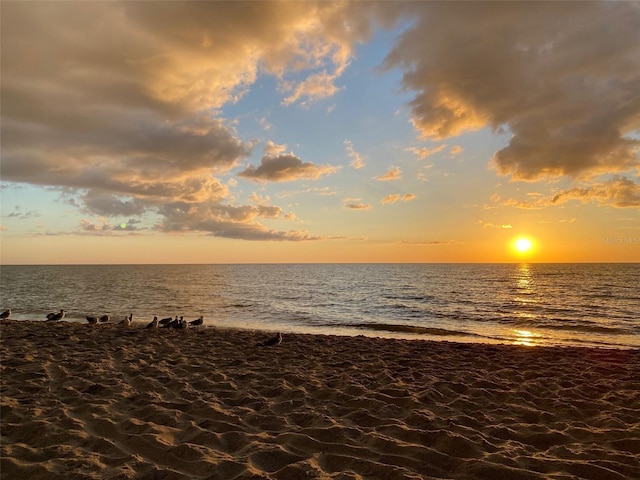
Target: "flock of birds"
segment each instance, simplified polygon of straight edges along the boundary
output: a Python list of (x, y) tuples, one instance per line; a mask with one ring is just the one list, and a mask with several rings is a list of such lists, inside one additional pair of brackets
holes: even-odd
[[(150, 323), (146, 325), (146, 329), (168, 328), (179, 329), (186, 329), (192, 327), (203, 326), (203, 316), (191, 321), (186, 321), (183, 316), (178, 317), (176, 314), (175, 318), (170, 317), (159, 319), (156, 315)], [(259, 347), (280, 345), (283, 339), (282, 335), (279, 331), (275, 336), (257, 344)], [(89, 315), (85, 317), (89, 324), (100, 324), (110, 322), (110, 315), (103, 315), (99, 317)], [(66, 310), (62, 309), (57, 313), (50, 313), (46, 315), (46, 321), (56, 322), (62, 320), (66, 314)], [(126, 328), (131, 324), (133, 317), (133, 313), (121, 320), (118, 324)], [(11, 314), (11, 308), (0, 313), (0, 319), (7, 319)]]

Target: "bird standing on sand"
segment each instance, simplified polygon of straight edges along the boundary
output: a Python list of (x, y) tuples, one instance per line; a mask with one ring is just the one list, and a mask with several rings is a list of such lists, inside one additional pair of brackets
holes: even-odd
[(125, 328), (126, 328), (131, 324), (132, 318), (132, 314), (128, 315), (130, 316), (124, 318), (119, 324), (120, 325), (121, 325)]
[(160, 325), (165, 325), (170, 324), (173, 320), (173, 318), (171, 317), (166, 317), (168, 318), (164, 318), (158, 321)]
[(1, 313), (0, 314), (0, 319), (4, 319), (8, 318), (11, 314), (11, 309), (8, 309)]
[(98, 321), (97, 317), (93, 316), (86, 316), (86, 319), (89, 324), (97, 324), (98, 322)]
[(154, 329), (158, 328), (158, 320), (157, 316), (154, 316), (153, 320), (146, 326), (146, 329)]
[[(162, 321), (158, 322), (161, 324), (160, 327), (161, 328), (176, 328), (176, 327), (179, 322), (179, 318), (178, 320), (177, 315), (175, 319), (169, 319), (170, 321), (163, 323)], [(167, 319), (162, 319), (165, 320)]]
[(278, 331), (277, 335), (265, 341), (259, 343), (255, 346), (261, 347), (270, 346), (274, 346), (278, 345), (282, 342), (283, 338), (281, 333), (279, 332)]
[(104, 315), (103, 315), (99, 318), (99, 322), (101, 323), (105, 323), (109, 321), (110, 320), (110, 316), (106, 314)]
[(199, 326), (203, 325), (203, 317), (202, 315), (197, 319), (193, 320), (189, 322), (190, 325), (196, 327), (194, 326)]
[(66, 313), (65, 310), (61, 309), (59, 313), (51, 313), (47, 314), (47, 321), (54, 321), (56, 322), (63, 319), (64, 318)]
[(173, 328), (181, 329), (185, 329), (189, 328), (190, 325), (188, 321), (184, 321), (182, 316), (180, 318), (177, 325)]

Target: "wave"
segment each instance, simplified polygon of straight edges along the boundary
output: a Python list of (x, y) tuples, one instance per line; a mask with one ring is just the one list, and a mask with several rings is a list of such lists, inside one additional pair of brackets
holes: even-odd
[(462, 331), (439, 328), (425, 327), (411, 325), (401, 324), (375, 323), (346, 323), (339, 326), (361, 329), (380, 331), (384, 331), (400, 333), (407, 333), (421, 335), (444, 336), (469, 336), (480, 337), (480, 335), (473, 333)]

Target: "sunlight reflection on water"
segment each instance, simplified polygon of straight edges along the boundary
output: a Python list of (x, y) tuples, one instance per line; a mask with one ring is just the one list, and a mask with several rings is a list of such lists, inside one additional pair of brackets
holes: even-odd
[(162, 317), (182, 315), (188, 320), (204, 315), (206, 325), (304, 332), (448, 340), (535, 345), (596, 345), (640, 348), (640, 295), (637, 290), (640, 279), (640, 266), (635, 264), (385, 264), (159, 265), (63, 266), (3, 266), (0, 271), (2, 283), (2, 308), (12, 308), (14, 319), (44, 319), (46, 313), (64, 308), (70, 321), (84, 321), (85, 315), (109, 314), (115, 319), (133, 313), (135, 321), (150, 321), (154, 314)]

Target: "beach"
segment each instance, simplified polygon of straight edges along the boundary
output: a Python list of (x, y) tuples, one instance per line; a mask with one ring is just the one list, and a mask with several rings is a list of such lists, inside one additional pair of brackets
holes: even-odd
[(516, 346), (286, 333), (280, 346), (255, 347), (274, 332), (208, 327), (183, 330), (146, 330), (143, 322), (134, 322), (127, 330), (116, 324), (93, 325), (62, 322), (1, 320), (1, 475), (3, 479), (299, 479), (590, 479), (599, 480), (640, 478), (640, 350)]

